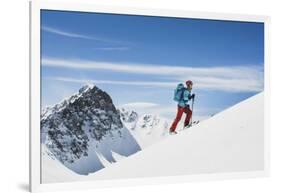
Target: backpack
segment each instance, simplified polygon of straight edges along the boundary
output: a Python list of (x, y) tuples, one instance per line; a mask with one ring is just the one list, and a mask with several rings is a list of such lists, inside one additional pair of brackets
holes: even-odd
[(184, 92), (185, 88), (183, 84), (181, 82), (180, 85), (179, 83), (174, 91), (174, 99), (173, 97), (174, 101), (179, 102), (183, 99)]

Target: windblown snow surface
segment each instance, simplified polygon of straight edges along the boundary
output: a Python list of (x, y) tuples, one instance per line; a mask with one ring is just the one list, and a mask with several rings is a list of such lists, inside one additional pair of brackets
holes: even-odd
[(75, 181), (100, 180), (165, 176), (172, 176), (194, 174), (252, 171), (263, 170), (264, 164), (264, 136), (264, 94), (260, 93), (190, 128), (185, 130), (180, 131), (177, 135), (170, 135), (156, 143), (148, 146), (144, 149), (135, 153), (128, 157), (117, 162), (109, 164), (105, 168), (98, 171), (87, 176), (79, 175), (71, 171), (58, 161), (50, 156), (46, 157), (46, 152), (42, 157), (44, 165), (49, 167), (43, 167), (43, 174), (49, 173), (43, 177), (43, 183)]

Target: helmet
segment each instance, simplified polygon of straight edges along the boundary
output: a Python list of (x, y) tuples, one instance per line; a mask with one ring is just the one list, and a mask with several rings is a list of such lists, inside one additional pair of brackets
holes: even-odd
[(186, 85), (193, 85), (193, 82), (191, 80), (187, 80), (186, 83)]

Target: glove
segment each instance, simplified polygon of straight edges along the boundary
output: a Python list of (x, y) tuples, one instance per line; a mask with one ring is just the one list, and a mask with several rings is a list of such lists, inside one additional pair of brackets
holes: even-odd
[(190, 98), (193, 99), (195, 98), (195, 94), (193, 93)]
[(189, 100), (194, 99), (195, 95), (196, 94), (191, 94), (193, 95), (189, 95), (188, 99), (189, 97)]

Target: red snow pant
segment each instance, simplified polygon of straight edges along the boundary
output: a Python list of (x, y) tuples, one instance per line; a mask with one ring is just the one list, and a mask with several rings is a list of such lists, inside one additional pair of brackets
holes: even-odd
[(183, 113), (185, 112), (186, 114), (185, 123), (184, 121), (184, 126), (187, 126), (189, 124), (192, 113), (192, 112), (189, 107), (190, 106), (182, 107), (178, 106), (177, 113), (176, 117), (171, 127), (170, 126), (170, 131), (173, 132), (175, 131), (178, 123), (181, 119)]

